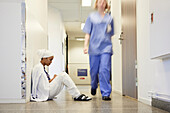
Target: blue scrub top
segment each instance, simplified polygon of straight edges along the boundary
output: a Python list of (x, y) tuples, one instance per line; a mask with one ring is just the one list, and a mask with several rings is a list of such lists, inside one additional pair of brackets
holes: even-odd
[[(87, 19), (85, 25), (83, 29), (83, 32), (90, 34), (89, 50), (88, 51), (89, 55), (99, 55), (104, 53), (108, 53), (113, 54), (112, 47), (111, 37), (114, 35), (114, 27), (113, 27), (114, 25), (112, 17), (108, 14), (106, 13), (104, 17), (102, 19), (102, 16), (98, 13), (100, 12), (94, 12), (90, 14)], [(108, 25), (109, 26), (111, 26), (111, 31), (109, 32), (107, 32)]]

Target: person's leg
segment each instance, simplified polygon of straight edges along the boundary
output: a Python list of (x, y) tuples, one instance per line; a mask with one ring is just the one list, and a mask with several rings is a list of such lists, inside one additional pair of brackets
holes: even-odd
[(111, 66), (111, 54), (102, 54), (101, 57), (99, 71), (99, 76), (100, 88), (102, 96), (103, 97), (109, 97), (111, 92), (110, 76)]
[(87, 101), (91, 100), (91, 98), (83, 94), (80, 94), (79, 90), (78, 89), (68, 74), (64, 72), (60, 73), (50, 84), (50, 94), (49, 99), (51, 99), (60, 93), (64, 86), (66, 86), (67, 90), (69, 93), (73, 97), (75, 101)]
[(72, 95), (74, 97), (78, 97), (80, 94), (80, 92), (73, 81), (70, 77), (66, 72), (62, 72), (61, 75), (62, 77), (63, 75), (63, 82), (67, 89), (70, 95)]
[(54, 80), (55, 81), (51, 81), (55, 83), (50, 83), (53, 84), (53, 89), (50, 90), (52, 90), (56, 89), (56, 91), (57, 93), (59, 89), (61, 92), (60, 88), (61, 89), (60, 87), (66, 86), (67, 90), (71, 96), (72, 94), (73, 97), (77, 97), (81, 94), (80, 93), (78, 89), (68, 74), (64, 72), (60, 73)]
[(60, 75), (58, 75), (50, 84), (49, 98), (50, 99), (52, 99), (60, 93), (64, 86), (63, 81), (63, 77)]
[(98, 80), (99, 82), (98, 78), (99, 68), (100, 60), (100, 56), (98, 55), (91, 55), (89, 56), (90, 64), (90, 68), (91, 82), (91, 88), (93, 89), (97, 89), (98, 87)]

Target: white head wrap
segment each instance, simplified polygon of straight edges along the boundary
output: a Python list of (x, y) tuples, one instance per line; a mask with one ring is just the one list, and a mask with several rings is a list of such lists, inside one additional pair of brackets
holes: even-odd
[(38, 52), (38, 55), (42, 58), (47, 58), (55, 55), (50, 51), (45, 49), (40, 49), (42, 50), (38, 50), (37, 54)]

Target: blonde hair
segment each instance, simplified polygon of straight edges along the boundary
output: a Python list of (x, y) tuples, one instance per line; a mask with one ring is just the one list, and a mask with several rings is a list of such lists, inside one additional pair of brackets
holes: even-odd
[[(98, 0), (95, 1), (94, 9), (98, 9), (97, 2), (98, 4)], [(106, 1), (106, 5), (105, 10), (109, 8), (109, 6), (107, 0), (104, 1)]]

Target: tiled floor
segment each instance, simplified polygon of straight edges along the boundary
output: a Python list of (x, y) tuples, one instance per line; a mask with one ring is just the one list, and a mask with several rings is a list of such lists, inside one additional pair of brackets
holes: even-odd
[[(73, 101), (72, 97), (65, 91), (67, 90), (63, 90), (54, 101), (40, 102), (32, 102), (25, 104), (0, 104), (0, 113), (168, 113), (168, 112), (149, 106), (136, 101), (137, 100), (135, 100), (120, 96), (119, 94), (113, 93), (111, 94), (112, 100), (110, 101), (104, 101), (101, 99), (101, 95), (99, 91), (99, 89), (96, 96), (94, 96), (92, 101), (85, 102), (81, 102)], [(82, 93), (84, 93), (90, 96), (90, 86), (78, 86), (78, 87)]]

